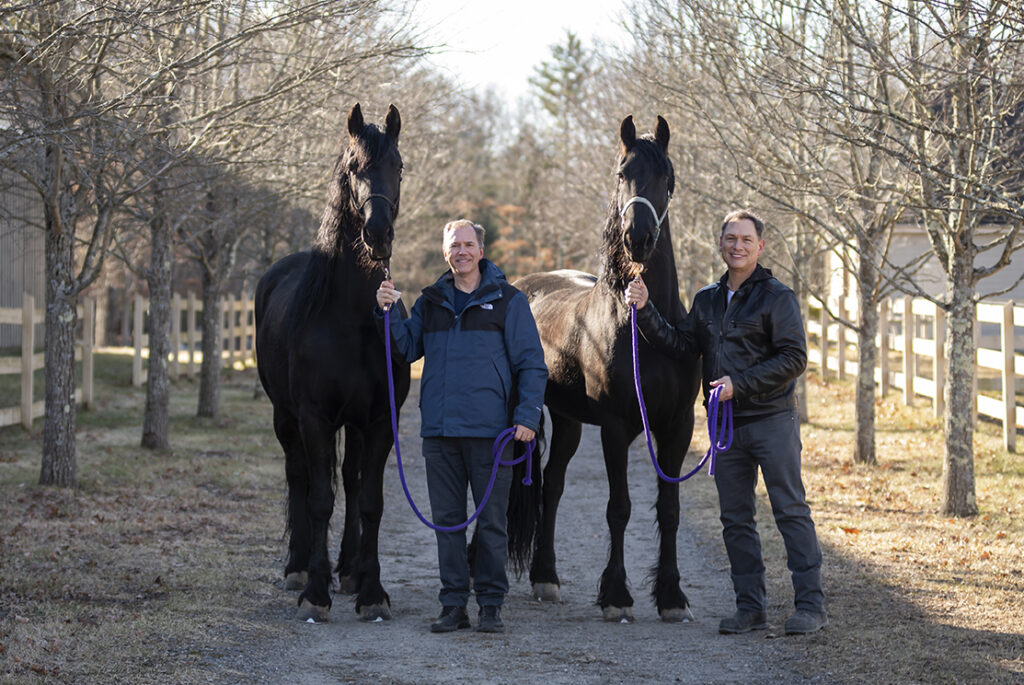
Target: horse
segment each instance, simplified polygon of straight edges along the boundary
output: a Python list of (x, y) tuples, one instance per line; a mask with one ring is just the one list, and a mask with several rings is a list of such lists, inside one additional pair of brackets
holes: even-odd
[[(527, 295), (539, 329), (549, 373), (545, 399), (551, 420), (547, 463), (543, 470), (540, 519), (535, 537), (530, 579), (535, 596), (540, 600), (561, 601), (554, 544), (557, 509), (564, 488), (566, 469), (580, 442), (582, 423), (599, 425), (609, 490), (606, 517), (610, 535), (609, 561), (601, 576), (597, 602), (606, 621), (633, 621), (633, 599), (627, 587), (623, 543), (631, 508), (627, 482), (627, 449), (643, 428), (632, 372), (631, 313), (624, 300), (624, 289), (641, 268), (653, 302), (669, 323), (679, 322), (687, 313), (680, 299), (667, 211), (674, 185), (674, 170), (667, 151), (670, 134), (668, 123), (659, 115), (654, 133), (638, 137), (631, 115), (622, 120), (619, 133), (621, 147), (617, 161), (617, 184), (603, 233), (599, 275), (569, 270), (530, 274), (513, 283)], [(664, 355), (639, 338), (638, 349), (642, 383), (650, 424), (658, 446), (658, 463), (667, 475), (677, 477), (692, 437), (699, 372), (696, 360), (678, 360)], [(680, 586), (676, 542), (679, 519), (678, 484), (659, 480), (656, 510), (660, 541), (659, 557), (651, 572), (653, 598), (662, 621), (677, 622), (692, 619), (689, 603)]]
[[(383, 509), (383, 473), (392, 445), (384, 348), (373, 312), (375, 295), (391, 254), (395, 219), (399, 211), (402, 159), (397, 146), (401, 122), (399, 111), (390, 105), (383, 129), (375, 124), (365, 124), (358, 102), (347, 116), (348, 144), (338, 154), (329, 183), (327, 204), (311, 250), (290, 255), (274, 264), (259, 280), (255, 298), (256, 342), (259, 378), (273, 406), (273, 429), (284, 451), (287, 492), (288, 556), (284, 571), (286, 589), (301, 590), (297, 602), (300, 620), (328, 621), (332, 572), (328, 557), (327, 538), (337, 482), (336, 434), (344, 426), (344, 455), (341, 469), (345, 499), (344, 529), (336, 568), (341, 591), (356, 594), (355, 609), (363, 620), (391, 619), (390, 597), (381, 585), (377, 538)], [(398, 359), (392, 361), (397, 407), (402, 405), (410, 387), (409, 365)]]

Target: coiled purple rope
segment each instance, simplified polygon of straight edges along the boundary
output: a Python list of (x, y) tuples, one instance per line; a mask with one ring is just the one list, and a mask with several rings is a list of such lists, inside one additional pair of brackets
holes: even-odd
[(640, 381), (638, 353), (637, 315), (636, 304), (631, 306), (631, 320), (632, 354), (634, 381), (648, 448), (653, 465), (659, 477), (666, 482), (678, 483), (687, 480), (701, 470), (705, 463), (709, 464), (708, 475), (714, 477), (715, 459), (717, 452), (729, 449), (733, 439), (733, 410), (731, 400), (721, 400), (720, 396), (722, 389), (720, 385), (712, 390), (708, 405), (708, 418), (707, 423), (710, 447), (696, 467), (688, 473), (679, 477), (672, 477), (665, 474), (658, 463), (654, 448)]
[(445, 532), (453, 532), (467, 528), (481, 513), (486, 505), (492, 492), (499, 466), (513, 466), (526, 460), (526, 476), (522, 481), (523, 485), (532, 485), (532, 455), (536, 443), (535, 439), (527, 443), (525, 453), (520, 457), (509, 462), (501, 461), (501, 455), (507, 444), (514, 438), (515, 426), (511, 427), (503, 431), (495, 440), (492, 447), (493, 465), (488, 485), (479, 505), (474, 513), (463, 523), (453, 526), (440, 526), (428, 520), (420, 511), (416, 505), (407, 484), (400, 452), (391, 349), (390, 326), (390, 308), (384, 311), (385, 345), (390, 408), (395, 451), (401, 483), (407, 499), (413, 511), (424, 524), (433, 530)]

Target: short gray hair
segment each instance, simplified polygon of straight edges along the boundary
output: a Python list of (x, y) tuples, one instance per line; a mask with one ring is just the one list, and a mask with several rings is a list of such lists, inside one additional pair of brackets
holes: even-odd
[(447, 251), (447, 241), (449, 233), (464, 227), (471, 227), (474, 229), (479, 246), (483, 249), (485, 240), (485, 229), (480, 225), (472, 222), (466, 219), (457, 219), (447, 223), (444, 227), (443, 232), (443, 250)]

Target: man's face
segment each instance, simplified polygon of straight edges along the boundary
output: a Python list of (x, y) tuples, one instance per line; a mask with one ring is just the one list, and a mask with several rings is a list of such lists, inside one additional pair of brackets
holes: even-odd
[(459, 275), (467, 275), (479, 269), (478, 265), (483, 256), (483, 248), (479, 243), (474, 229), (470, 226), (461, 226), (447, 234), (444, 252), (445, 259), (454, 274)]
[(730, 270), (746, 271), (753, 270), (764, 247), (764, 241), (758, 237), (754, 223), (748, 219), (741, 219), (727, 224), (720, 238), (720, 251), (723, 259)]

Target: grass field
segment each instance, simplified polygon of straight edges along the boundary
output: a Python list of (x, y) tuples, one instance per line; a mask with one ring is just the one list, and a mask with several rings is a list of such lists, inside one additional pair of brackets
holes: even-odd
[[(279, 602), (274, 586), (283, 552), (283, 459), (270, 427), (270, 403), (253, 399), (254, 374), (250, 371), (226, 376), (220, 419), (195, 419), (196, 388), (192, 382), (176, 384), (172, 400), (172, 450), (152, 453), (140, 449), (143, 390), (130, 387), (130, 358), (101, 355), (97, 359), (97, 407), (78, 417), (78, 489), (70, 491), (38, 487), (41, 419), (29, 435), (16, 426), (0, 430), (0, 682), (198, 682), (210, 679), (205, 664), (240, 641), (258, 644), (269, 627), (251, 617)], [(1022, 683), (1024, 672), (1024, 458), (1001, 449), (998, 427), (982, 423), (976, 438), (978, 517), (952, 520), (939, 515), (943, 447), (941, 427), (926, 408), (904, 408), (896, 395), (878, 400), (878, 467), (851, 465), (853, 386), (808, 378), (811, 422), (803, 427), (805, 482), (825, 556), (824, 578), (831, 625), (816, 636), (785, 642), (797, 670), (806, 662), (808, 677), (825, 669), (839, 683)], [(720, 547), (714, 484), (706, 477), (684, 483), (682, 495), (701, 544)], [(789, 594), (784, 552), (766, 506), (760, 516), (774, 613), (785, 613)], [(692, 449), (703, 450), (708, 439), (698, 434)]]

